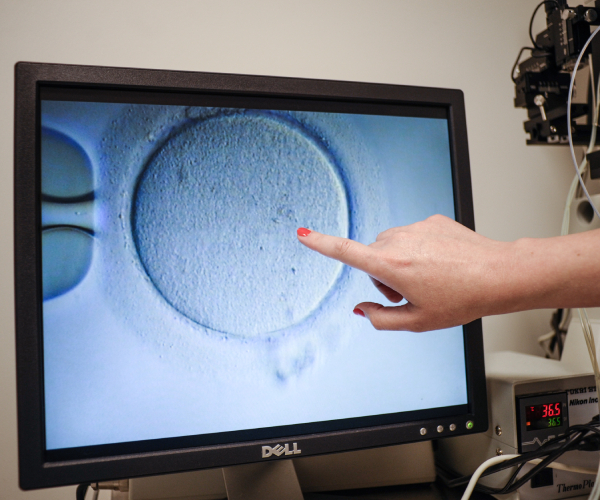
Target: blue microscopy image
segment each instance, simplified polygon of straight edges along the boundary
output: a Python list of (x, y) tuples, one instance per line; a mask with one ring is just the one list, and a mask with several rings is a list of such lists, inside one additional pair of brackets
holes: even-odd
[[(462, 328), (420, 334), (375, 331), (366, 320), (351, 314), (356, 303), (367, 300), (388, 304), (364, 274), (308, 250), (296, 240), (296, 228), (303, 227), (368, 243), (389, 227), (410, 224), (438, 212), (454, 218), (448, 126), (446, 119), (189, 106), (53, 101), (43, 101), (41, 121), (44, 130), (42, 156), (42, 218), (44, 361), (46, 436), (49, 449), (240, 430), (408, 411), (467, 403)], [(142, 422), (139, 415), (153, 415)]]
[(81, 215), (90, 211), (87, 201), (93, 199), (93, 171), (91, 161), (82, 146), (67, 135), (50, 128), (43, 127), (41, 137), (41, 187), (43, 208), (42, 225), (42, 268), (43, 296), (45, 300), (53, 298), (69, 291), (84, 279), (90, 266), (93, 252), (93, 239), (89, 232), (89, 225), (83, 221)]
[(76, 142), (68, 136), (52, 129), (43, 127), (42, 132), (41, 158), (42, 164), (42, 177), (41, 190), (44, 195), (56, 198), (65, 199), (81, 197), (93, 192), (93, 172), (91, 162), (83, 148)]
[(62, 295), (72, 289), (83, 279), (89, 268), (91, 261), (93, 249), (93, 237), (80, 229), (69, 227), (57, 227), (43, 230), (42, 235), (42, 243), (43, 295), (46, 300)]

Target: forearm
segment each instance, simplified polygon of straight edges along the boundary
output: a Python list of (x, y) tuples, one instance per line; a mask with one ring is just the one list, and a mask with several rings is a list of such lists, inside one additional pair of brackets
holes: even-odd
[(507, 276), (498, 283), (505, 282), (507, 286), (503, 293), (504, 306), (506, 310), (497, 312), (511, 312), (529, 309), (546, 308), (600, 307), (600, 229), (582, 233), (554, 238), (538, 239), (524, 238), (511, 244), (511, 251), (507, 253), (504, 269)]

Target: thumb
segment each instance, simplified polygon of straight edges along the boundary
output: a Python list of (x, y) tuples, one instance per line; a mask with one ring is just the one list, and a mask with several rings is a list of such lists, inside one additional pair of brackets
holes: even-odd
[(409, 303), (399, 306), (387, 307), (377, 303), (368, 302), (364, 302), (357, 305), (353, 312), (358, 315), (366, 317), (372, 324), (375, 329), (382, 330), (415, 331), (412, 326), (414, 314), (414, 307)]

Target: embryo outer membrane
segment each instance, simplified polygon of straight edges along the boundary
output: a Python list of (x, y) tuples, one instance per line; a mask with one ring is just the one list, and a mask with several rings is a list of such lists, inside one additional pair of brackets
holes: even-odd
[(156, 288), (168, 303), (187, 318), (209, 329), (240, 337), (256, 337), (288, 328), (316, 312), (340, 277), (342, 265), (308, 250), (297, 242), (294, 230), (300, 226), (308, 226), (336, 236), (349, 237), (350, 214), (346, 190), (332, 155), (298, 124), (259, 112), (247, 112), (213, 117), (188, 123), (167, 139), (160, 149), (151, 157), (140, 176), (134, 195), (131, 220), (134, 239), (141, 262)]

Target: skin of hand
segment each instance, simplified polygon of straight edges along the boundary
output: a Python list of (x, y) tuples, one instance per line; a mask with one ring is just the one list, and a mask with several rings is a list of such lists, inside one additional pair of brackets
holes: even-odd
[(309, 248), (367, 273), (377, 288), (393, 303), (408, 300), (404, 305), (388, 307), (370, 302), (363, 302), (356, 305), (355, 313), (365, 315), (377, 330), (404, 330), (420, 332), (445, 328), (465, 324), (484, 316), (538, 308), (587, 307), (600, 305), (600, 230), (555, 238), (535, 239), (527, 238), (511, 242), (499, 242), (480, 235), (445, 216), (435, 215), (425, 220), (408, 226), (393, 228), (379, 234), (374, 244), (366, 245), (350, 240), (301, 229), (297, 230), (299, 241)]

